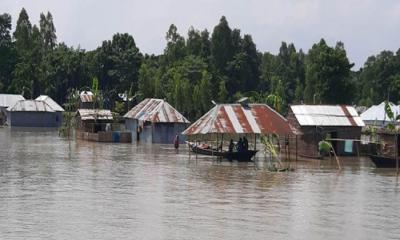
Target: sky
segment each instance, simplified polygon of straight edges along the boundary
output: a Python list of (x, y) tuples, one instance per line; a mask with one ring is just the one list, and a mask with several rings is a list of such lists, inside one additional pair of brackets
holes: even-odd
[(14, 28), (20, 11), (22, 7), (26, 9), (33, 24), (38, 24), (40, 13), (50, 11), (53, 16), (59, 42), (64, 42), (68, 45), (85, 49), (92, 50), (99, 46), (103, 40), (111, 39), (113, 34), (126, 32), (132, 35), (141, 52), (151, 54), (161, 54), (166, 44), (165, 35), (171, 23), (176, 25), (180, 33), (185, 36), (190, 26), (200, 30), (207, 28), (210, 32), (218, 23), (221, 16), (225, 15), (231, 28), (239, 28), (243, 34), (251, 34), (259, 51), (277, 53), (282, 41), (294, 43), (297, 49), (302, 49), (306, 52), (323, 37), (333, 47), (337, 41), (343, 41), (350, 61), (355, 64), (353, 70), (360, 68), (369, 56), (377, 54), (383, 50), (397, 51), (400, 47), (400, 1), (394, 0), (337, 0), (333, 1), (317, 0), (167, 0), (63, 0), (0, 0), (0, 13), (8, 13), (12, 15)]

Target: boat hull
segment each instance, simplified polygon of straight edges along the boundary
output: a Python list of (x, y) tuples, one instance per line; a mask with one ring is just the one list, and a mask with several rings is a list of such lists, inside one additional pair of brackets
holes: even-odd
[(388, 157), (375, 155), (370, 155), (370, 157), (372, 161), (378, 169), (379, 168), (396, 168), (396, 160), (397, 159)]
[(205, 149), (197, 146), (193, 144), (189, 144), (191, 151), (198, 154), (212, 156), (216, 156), (228, 159), (228, 160), (247, 161), (252, 161), (252, 159), (256, 154), (259, 151), (253, 150), (249, 150), (241, 152), (235, 152), (219, 151), (216, 149)]

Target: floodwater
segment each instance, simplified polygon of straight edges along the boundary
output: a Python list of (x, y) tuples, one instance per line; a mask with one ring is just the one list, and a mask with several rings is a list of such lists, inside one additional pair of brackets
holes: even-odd
[(138, 146), (130, 144), (110, 144), (75, 141), (70, 142), (58, 137), (57, 132), (38, 132), (12, 131), (4, 127), (0, 132), (0, 239), (326, 239), (400, 239), (400, 204), (399, 181), (393, 170), (376, 170), (368, 159), (351, 159), (344, 161), (344, 169), (338, 173), (335, 161), (315, 161), (291, 163), (297, 169), (293, 172), (270, 173), (260, 164), (257, 169), (250, 163), (219, 163), (208, 157), (201, 157), (196, 160), (193, 154), (190, 159), (186, 148), (179, 149), (179, 154), (168, 145)]

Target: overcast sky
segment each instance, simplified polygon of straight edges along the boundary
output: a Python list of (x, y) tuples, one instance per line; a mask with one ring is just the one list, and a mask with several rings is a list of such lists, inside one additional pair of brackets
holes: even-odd
[(58, 41), (89, 50), (93, 49), (100, 45), (103, 40), (111, 38), (114, 33), (121, 32), (127, 32), (133, 36), (137, 45), (143, 53), (161, 54), (166, 43), (165, 34), (171, 22), (177, 26), (180, 33), (185, 35), (190, 25), (201, 30), (205, 28), (211, 31), (222, 15), (226, 16), (231, 28), (239, 28), (243, 33), (251, 34), (260, 51), (277, 52), (282, 41), (293, 42), (297, 49), (301, 48), (306, 51), (323, 37), (333, 46), (338, 40), (344, 42), (350, 61), (355, 63), (355, 70), (363, 65), (368, 56), (379, 53), (382, 49), (396, 51), (400, 46), (400, 1), (392, 0), (337, 0), (333, 1), (313, 0), (200, 0), (193, 1), (187, 0), (84, 0), (0, 0), (0, 12), (6, 12), (12, 15), (14, 28), (21, 8), (25, 7), (33, 24), (37, 24), (40, 12), (50, 11), (53, 16), (57, 32)]

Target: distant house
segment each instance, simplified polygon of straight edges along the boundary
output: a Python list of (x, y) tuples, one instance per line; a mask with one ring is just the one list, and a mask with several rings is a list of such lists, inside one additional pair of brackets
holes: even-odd
[[(139, 141), (149, 143), (172, 143), (176, 135), (180, 135), (186, 128), (190, 122), (180, 113), (167, 102), (161, 99), (157, 99), (147, 98), (134, 107), (127, 113), (124, 116), (126, 129), (132, 132), (132, 141)], [(180, 141), (184, 142), (183, 136), (180, 136)]]
[(16, 102), (13, 106), (7, 109), (7, 119), (8, 124), (12, 127), (41, 127), (56, 128), (61, 126), (62, 120), (62, 115), (61, 111), (57, 111), (50, 106), (46, 101), (36, 100), (21, 100)]
[[(369, 108), (364, 112), (360, 115), (366, 125), (371, 126), (383, 127), (387, 125), (391, 121), (389, 117), (387, 115), (385, 109), (385, 102), (383, 102), (378, 105), (374, 105)], [(394, 104), (390, 102), (389, 101), (389, 105), (395, 117), (399, 114), (400, 114), (399, 109), (399, 107)]]
[(78, 109), (76, 116), (77, 120), (77, 126), (78, 130), (86, 132), (96, 133), (102, 131), (106, 131), (106, 127), (107, 123), (111, 124), (113, 121), (113, 116), (110, 110), (90, 109)]
[(318, 156), (318, 143), (322, 140), (328, 138), (338, 140), (331, 141), (335, 151), (339, 155), (353, 155), (357, 152), (356, 144), (353, 143), (352, 139), (360, 139), (362, 126), (365, 126), (354, 107), (339, 105), (290, 105), (287, 119), (298, 136), (298, 152), (299, 156), (314, 157)]
[(0, 125), (3, 125), (7, 123), (7, 108), (8, 108), (15, 105), (16, 102), (21, 100), (25, 100), (25, 99), (22, 95), (8, 94), (0, 94)]
[(113, 129), (113, 116), (111, 110), (97, 109), (78, 109), (76, 117), (77, 125), (77, 138), (82, 140), (102, 142), (114, 142), (127, 143), (131, 142), (131, 132), (118, 131), (117, 129)]
[(93, 109), (94, 107), (93, 96), (94, 96), (92, 92), (90, 91), (83, 91), (80, 93), (79, 104), (79, 108), (82, 109)]

